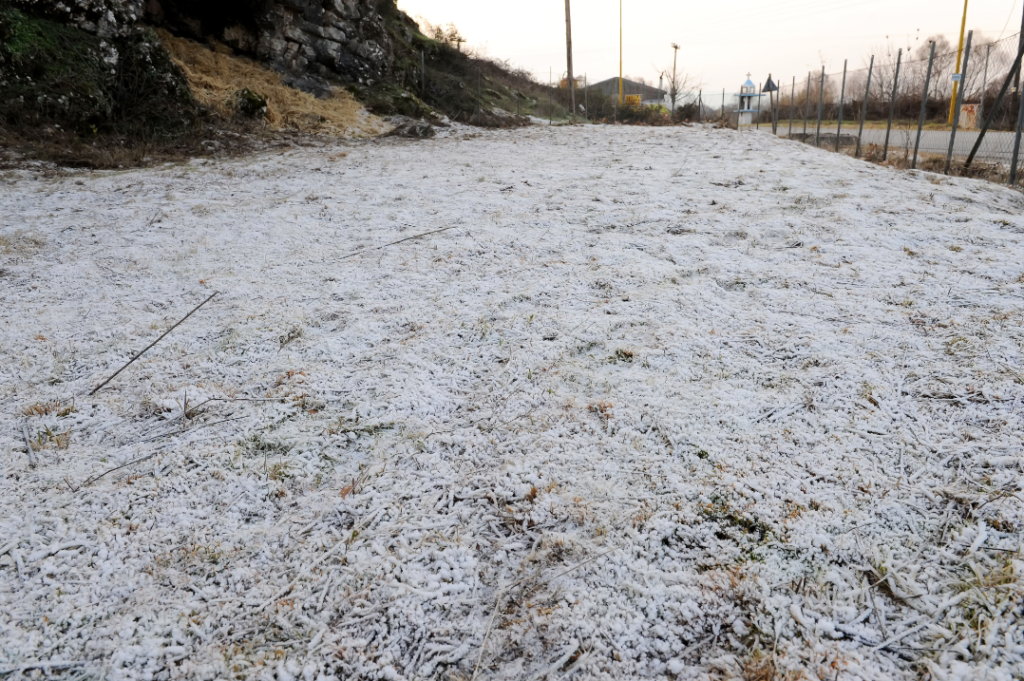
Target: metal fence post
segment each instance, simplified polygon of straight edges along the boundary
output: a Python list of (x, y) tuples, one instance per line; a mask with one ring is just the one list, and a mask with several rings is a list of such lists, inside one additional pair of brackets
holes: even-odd
[(805, 136), (804, 140), (806, 143), (807, 128), (808, 126), (810, 99), (811, 72), (808, 72), (807, 83), (805, 93), (805, 106), (803, 132)]
[(902, 48), (899, 49), (890, 104), (890, 108), (883, 152), (882, 160), (886, 162), (888, 152), (892, 123), (895, 112), (896, 102), (898, 94), (898, 86), (902, 57)]
[(425, 96), (426, 92), (426, 77), (425, 56), (425, 52), (421, 51), (421, 97)]
[(922, 103), (918, 129), (911, 168), (916, 169), (920, 144), (924, 125), (926, 120), (930, 81), (932, 75), (935, 52), (935, 42), (931, 41), (930, 55), (922, 99)]
[(847, 72), (848, 60), (844, 60), (844, 67), (842, 84), (840, 102), (838, 113), (838, 121), (836, 141), (836, 150), (837, 154), (840, 150), (840, 140), (844, 113), (845, 93), (845, 89), (847, 77)]
[(960, 84), (955, 105), (954, 116), (946, 162), (945, 171), (946, 176), (950, 172), (956, 137), (965, 87), (967, 83), (965, 76), (968, 71), (968, 64), (970, 55), (973, 31), (968, 32), (962, 68), (960, 74)]
[(861, 154), (861, 142), (863, 135), (864, 126), (867, 114), (870, 95), (871, 82), (873, 73), (874, 55), (872, 55), (870, 62), (866, 88), (859, 131), (858, 133), (855, 157), (859, 158)]
[(790, 111), (789, 120), (789, 130), (788, 137), (791, 138), (792, 136), (794, 114), (795, 90), (795, 75), (792, 80), (791, 93)]
[(761, 93), (761, 89), (764, 85), (759, 83), (758, 88), (758, 94), (757, 99), (758, 103), (757, 112), (756, 130), (760, 130), (759, 129), (761, 114), (761, 101), (762, 97)]
[[(1019, 156), (1021, 144), (1022, 134), (1024, 131), (1024, 86), (1019, 89), (1019, 108), (1017, 125), (1011, 162), (1010, 176), (1009, 181), (1011, 185), (1015, 185), (1017, 180)], [(1022, 85), (1024, 85), (1024, 78), (1022, 79)]]
[(815, 140), (815, 146), (820, 148), (820, 138), (823, 108), (823, 98), (825, 78), (825, 67), (823, 64), (822, 69), (820, 84), (818, 109), (817, 112), (817, 124)]
[(981, 100), (978, 111), (978, 116), (983, 119), (985, 107), (985, 101), (987, 86), (988, 69), (990, 60), (992, 43), (987, 44), (986, 59), (984, 69), (983, 82)]
[(1024, 32), (1022, 32), (1022, 39), (1021, 44), (1011, 70), (1008, 74), (998, 95), (984, 123), (972, 149), (964, 165), (965, 169), (971, 165), (989, 129), (996, 117), (997, 113), (1010, 86), (1015, 81), (1020, 65), (1022, 58), (1024, 58)]

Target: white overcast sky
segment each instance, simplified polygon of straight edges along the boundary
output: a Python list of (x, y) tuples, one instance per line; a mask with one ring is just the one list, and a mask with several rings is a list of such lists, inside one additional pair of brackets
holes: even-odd
[[(624, 70), (627, 75), (643, 76), (657, 83), (659, 70), (672, 68), (672, 42), (680, 43), (679, 67), (700, 80), (706, 92), (736, 91), (749, 70), (757, 83), (770, 74), (788, 84), (792, 76), (805, 80), (807, 72), (826, 66), (829, 72), (841, 72), (844, 59), (849, 59), (851, 69), (864, 66), (872, 51), (890, 41), (897, 46), (917, 48), (929, 35), (946, 34), (954, 44), (958, 37), (964, 0), (734, 0), (722, 1), (651, 0), (623, 0)], [(557, 76), (566, 70), (564, 0), (516, 0), (509, 2), (470, 0), (398, 0), (401, 8), (414, 17), (421, 17), (435, 24), (454, 23), (472, 47), (531, 71), (541, 81), (547, 82), (550, 67)], [(619, 0), (572, 0), (575, 71), (593, 82), (618, 75)], [(1020, 32), (1022, 0), (969, 0), (968, 27), (993, 39)]]

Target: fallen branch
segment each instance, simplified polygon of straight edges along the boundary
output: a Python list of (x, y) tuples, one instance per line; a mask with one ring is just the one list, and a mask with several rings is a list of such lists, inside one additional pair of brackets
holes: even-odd
[[(191, 430), (188, 426), (176, 431), (171, 431), (140, 441), (140, 444), (151, 442), (162, 438), (182, 434)], [(239, 417), (235, 417), (196, 426), (194, 429), (202, 428), (238, 420), (245, 418), (243, 415)]]
[[(73, 493), (78, 491), (78, 490), (95, 482), (109, 474), (126, 467), (152, 459), (159, 454), (163, 450), (160, 450), (149, 455), (135, 459), (91, 477), (84, 482), (77, 488), (72, 488)], [(163, 434), (140, 442), (144, 443), (165, 437), (184, 433), (190, 429), (183, 429), (178, 431)], [(196, 429), (216, 425), (227, 422), (239, 420), (246, 417), (236, 417), (214, 422), (196, 427)]]
[[(484, 638), (481, 644), (480, 652), (476, 661), (471, 681), (475, 681), (479, 672), (480, 665), (491, 632), (493, 627), (494, 620), (503, 600), (509, 591), (516, 586), (524, 582), (527, 578), (523, 578), (507, 586), (499, 592)], [(614, 551), (619, 547), (613, 546), (612, 548), (604, 552), (580, 562), (548, 579), (535, 585), (538, 587), (542, 586)]]
[(183, 413), (166, 420), (164, 423), (172, 423), (182, 418), (187, 413), (195, 414), (197, 410), (212, 402), (283, 402), (287, 399), (283, 397), (277, 398), (218, 398), (214, 397), (206, 400), (197, 405), (192, 406), (188, 408), (186, 413), (183, 409)]
[(119, 466), (110, 469), (98, 475), (89, 478), (77, 488), (73, 488), (72, 491), (75, 492), (95, 482), (109, 474), (135, 464), (144, 462), (153, 458), (161, 452), (157, 451), (149, 455), (128, 462)]
[(452, 225), (447, 227), (408, 237), (377, 247), (364, 249), (350, 253), (340, 257), (346, 258), (361, 254), (385, 249), (391, 246), (428, 236), (453, 229), (463, 225)]
[(36, 468), (36, 463), (30, 436), (28, 430), (27, 424), (23, 421), (22, 426), (22, 432), (25, 442), (30, 468)]
[(5, 675), (23, 672), (35, 669), (48, 670), (58, 670), (84, 666), (88, 663), (84, 661), (76, 661), (72, 662), (43, 662), (29, 663), (14, 667), (0, 669), (0, 675)]
[(197, 306), (183, 318), (171, 327), (163, 334), (144, 349), (133, 357), (112, 375), (91, 391), (89, 395), (93, 395), (106, 385), (149, 350), (153, 347), (207, 303), (219, 293), (215, 291), (212, 295)]
[(912, 634), (934, 623), (925, 617), (925, 621), (918, 625), (892, 637), (872, 649), (875, 651), (882, 650)]

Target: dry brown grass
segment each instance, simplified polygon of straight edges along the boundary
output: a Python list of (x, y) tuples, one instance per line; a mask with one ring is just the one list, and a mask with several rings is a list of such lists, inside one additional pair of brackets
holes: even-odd
[(774, 681), (778, 676), (774, 661), (773, 656), (764, 652), (756, 649), (743, 663), (743, 681)]
[[(65, 404), (58, 400), (46, 402), (40, 402), (22, 409), (22, 414), (26, 416), (43, 416), (51, 414), (55, 414), (60, 418), (66, 417), (76, 411), (73, 400), (71, 404)], [(43, 337), (37, 337), (38, 340)]]
[(199, 103), (230, 119), (235, 116), (234, 102), (238, 91), (248, 88), (266, 98), (268, 106), (265, 121), (270, 130), (292, 130), (309, 133), (323, 133), (340, 136), (357, 137), (375, 136), (387, 131), (387, 127), (381, 119), (366, 112), (362, 105), (347, 91), (336, 88), (331, 98), (320, 100), (312, 95), (287, 86), (282, 82), (280, 74), (266, 68), (254, 61), (183, 38), (176, 37), (163, 30), (157, 30), (158, 35), (174, 60), (184, 71), (194, 96)]

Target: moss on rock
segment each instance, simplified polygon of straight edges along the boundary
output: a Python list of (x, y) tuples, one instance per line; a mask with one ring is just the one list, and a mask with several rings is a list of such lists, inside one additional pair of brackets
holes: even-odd
[(180, 131), (194, 121), (197, 110), (183, 75), (151, 32), (142, 29), (123, 37), (104, 39), (73, 26), (42, 17), (29, 15), (0, 1), (0, 124), (12, 130), (57, 126), (80, 134), (121, 133), (155, 135)]

